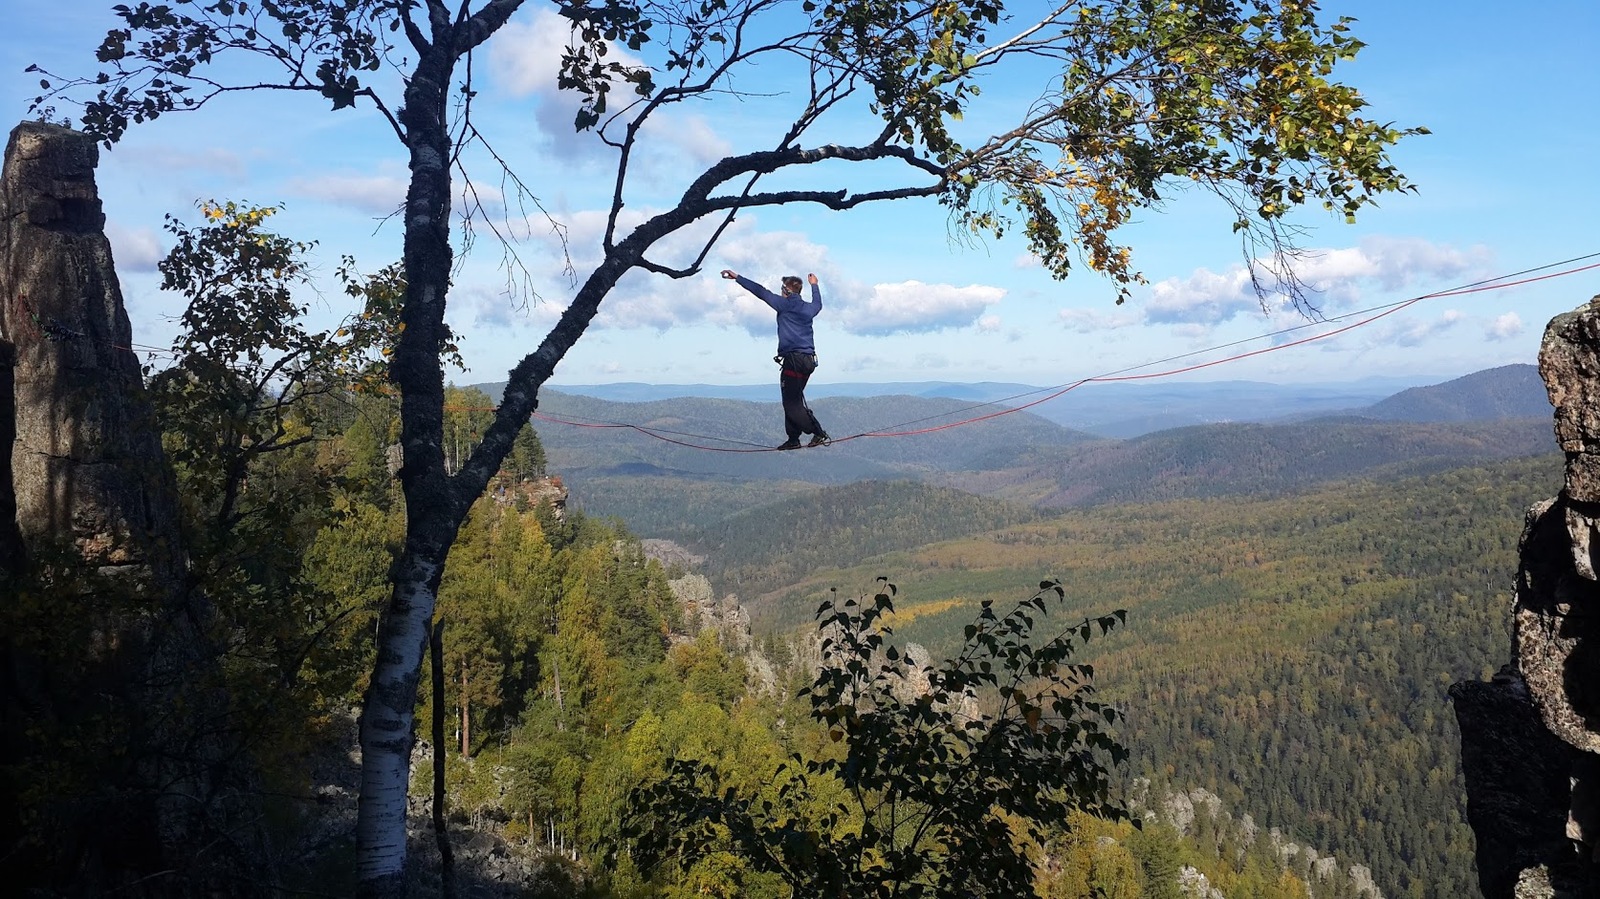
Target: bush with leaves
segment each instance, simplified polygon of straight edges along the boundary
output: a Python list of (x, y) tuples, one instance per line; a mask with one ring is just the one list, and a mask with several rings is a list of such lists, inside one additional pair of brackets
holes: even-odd
[(796, 897), (952, 897), (1033, 895), (1035, 848), (1075, 810), (1118, 819), (1124, 814), (1109, 797), (1110, 769), (1127, 757), (1109, 729), (1119, 715), (1094, 697), (1092, 668), (1069, 661), (1078, 645), (1124, 621), (1123, 611), (1080, 621), (1041, 641), (1034, 630), (1065, 593), (1059, 581), (1048, 581), (1003, 618), (987, 602), (965, 632), (964, 646), (954, 658), (934, 665), (912, 659), (890, 643), (894, 587), (883, 580), (872, 599), (824, 602), (816, 614), (822, 630), (822, 667), (802, 696), (810, 699), (811, 715), (840, 751), (823, 758), (794, 757), (775, 773), (773, 790), (754, 798), (724, 784), (717, 769), (699, 762), (674, 761), (663, 778), (636, 791), (624, 830), (633, 859), (643, 871), (685, 866), (712, 853), (729, 852), (757, 871), (778, 874)]

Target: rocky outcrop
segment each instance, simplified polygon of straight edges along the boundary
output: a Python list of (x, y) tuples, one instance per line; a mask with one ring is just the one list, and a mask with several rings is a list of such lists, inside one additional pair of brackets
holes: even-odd
[[(537, 507), (547, 502), (556, 521), (564, 519), (565, 510), (569, 497), (569, 492), (559, 476), (547, 476), (512, 482), (498, 480), (490, 486), (490, 496), (498, 503), (505, 505), (520, 505), (530, 507)], [(398, 471), (398, 465), (391, 465), (391, 473)]]
[[(0, 358), (0, 436), (6, 458), (0, 500), (0, 611), (5, 615), (0, 634), (0, 769), (13, 778), (1, 787), (7, 830), (3, 856), (11, 865), (47, 865), (52, 852), (70, 860), (75, 890), (110, 892), (175, 865), (200, 844), (199, 819), (210, 813), (217, 753), (205, 731), (221, 721), (224, 707), (214, 683), (205, 604), (188, 590), (174, 478), (162, 452), (159, 429), (147, 401), (113, 264), (94, 176), (99, 153), (92, 137), (64, 128), (27, 122), (11, 133), (0, 181)], [(28, 779), (42, 776), (87, 791), (56, 798)], [(26, 846), (29, 830), (55, 829), (45, 847)], [(27, 794), (37, 797), (25, 813), (12, 817)]]
[[(1221, 853), (1226, 845), (1239, 863), (1255, 843), (1262, 840), (1283, 871), (1293, 874), (1306, 885), (1312, 897), (1330, 895), (1356, 897), (1360, 899), (1385, 899), (1367, 867), (1353, 864), (1344, 867), (1337, 858), (1286, 838), (1276, 827), (1263, 831), (1248, 814), (1235, 817), (1227, 811), (1220, 796), (1200, 787), (1186, 792), (1156, 793), (1148, 779), (1135, 778), (1128, 795), (1128, 809), (1136, 820), (1165, 823), (1182, 835), (1199, 842), (1216, 841), (1208, 848)], [(1183, 896), (1198, 899), (1223, 899), (1225, 893), (1209, 884), (1207, 877), (1195, 868), (1186, 867), (1179, 871), (1179, 891)]]
[(711, 631), (717, 634), (719, 642), (730, 655), (743, 661), (746, 669), (746, 686), (752, 693), (767, 694), (776, 690), (778, 674), (776, 666), (754, 643), (749, 615), (735, 595), (729, 594), (717, 601), (708, 578), (698, 574), (688, 574), (668, 582), (681, 607), (687, 635), (684, 639), (693, 639), (703, 632)]
[(1540, 372), (1555, 410), (1555, 433), (1567, 460), (1563, 489), (1558, 496), (1535, 505), (1525, 518), (1512, 612), (1512, 661), (1490, 682), (1457, 683), (1451, 690), (1461, 731), (1469, 820), (1476, 836), (1480, 886), (1486, 899), (1600, 898), (1600, 640), (1600, 396), (1600, 296), (1586, 306), (1550, 321), (1540, 351)]

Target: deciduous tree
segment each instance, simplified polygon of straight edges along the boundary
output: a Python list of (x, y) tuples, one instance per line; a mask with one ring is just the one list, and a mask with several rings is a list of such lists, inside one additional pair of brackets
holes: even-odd
[[(997, 235), (1016, 230), (1051, 271), (1062, 277), (1078, 262), (1104, 273), (1124, 295), (1140, 276), (1116, 234), (1132, 213), (1192, 184), (1229, 203), (1252, 262), (1265, 249), (1264, 271), (1294, 291), (1293, 273), (1280, 265), (1286, 212), (1310, 202), (1351, 217), (1380, 194), (1409, 187), (1386, 153), (1406, 132), (1369, 118), (1359, 93), (1331, 78), (1336, 64), (1361, 48), (1342, 20), (1325, 25), (1313, 0), (1176, 0), (1074, 0), (1045, 7), (988, 0), (612, 0), (462, 0), (178, 0), (113, 7), (121, 21), (98, 48), (101, 72), (81, 79), (45, 77), (37, 106), (84, 96), (83, 126), (112, 143), (134, 124), (252, 90), (297, 91), (345, 107), (372, 105), (405, 152), (411, 177), (402, 216), (404, 293), (389, 375), (401, 394), (406, 532), (362, 720), (364, 768), (358, 840), (362, 881), (371, 894), (399, 891), (405, 858), (405, 786), (414, 702), (438, 585), (454, 534), (536, 407), (541, 387), (588, 327), (619, 278), (635, 269), (675, 278), (694, 276), (738, 210), (801, 202), (842, 210), (873, 202), (925, 197), (945, 204), (957, 226)], [(453, 473), (445, 463), (443, 354), (450, 338), (444, 320), (452, 270), (452, 167), (473, 142), (501, 160), (471, 117), (470, 56), (514, 17), (542, 7), (556, 9), (572, 26), (559, 84), (584, 98), (574, 126), (594, 130), (615, 152), (615, 179), (598, 266), (582, 276), (565, 312), (537, 348), (512, 369), (498, 412), (468, 460)], [(645, 126), (683, 103), (735, 101), (759, 77), (764, 92), (776, 74), (794, 78), (788, 122), (686, 179), (678, 202), (630, 226), (621, 213), (634, 188), (629, 167), (649, 133)], [(1040, 78), (1039, 99), (1015, 119), (976, 139), (960, 139), (952, 123), (977, 102), (983, 83), (1006, 70)], [(879, 120), (848, 143), (823, 142), (812, 135), (862, 111)], [(706, 220), (708, 237), (679, 259), (659, 256), (664, 240)], [(640, 54), (639, 63), (619, 60), (618, 45)]]
[[(794, 758), (771, 777), (780, 787), (773, 799), (742, 795), (716, 767), (699, 761), (670, 762), (666, 777), (635, 792), (635, 810), (623, 822), (635, 859), (644, 871), (730, 852), (757, 870), (777, 874), (800, 897), (1009, 897), (1035, 894), (1034, 851), (1045, 843), (1046, 830), (1079, 811), (1114, 816), (1120, 813), (1109, 797), (1109, 767), (1126, 757), (1108, 728), (1118, 715), (1095, 698), (1092, 668), (1070, 661), (1080, 644), (1120, 623), (1122, 612), (1036, 633), (1064, 592), (1058, 582), (1049, 582), (1002, 617), (985, 601), (955, 658), (941, 663), (910, 659), (891, 642), (892, 584), (869, 599), (825, 602), (817, 613), (824, 632), (822, 666), (807, 693), (813, 718), (843, 751), (820, 758)], [(1105, 880), (1138, 889), (1130, 858)]]

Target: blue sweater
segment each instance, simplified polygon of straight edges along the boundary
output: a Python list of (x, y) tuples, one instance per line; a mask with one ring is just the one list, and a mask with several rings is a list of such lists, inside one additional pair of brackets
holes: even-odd
[(811, 285), (812, 301), (808, 303), (798, 296), (785, 296), (773, 293), (757, 283), (741, 275), (737, 277), (736, 282), (776, 311), (778, 338), (778, 353), (783, 354), (794, 352), (815, 353), (812, 319), (821, 311), (822, 303), (819, 286)]

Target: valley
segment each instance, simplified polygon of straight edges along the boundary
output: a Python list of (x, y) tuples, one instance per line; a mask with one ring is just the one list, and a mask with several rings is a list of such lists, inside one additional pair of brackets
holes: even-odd
[[(1476, 883), (1460, 770), (1459, 741), (1445, 688), (1455, 681), (1488, 677), (1507, 655), (1509, 594), (1523, 510), (1560, 489), (1561, 466), (1547, 419), (1503, 416), (1528, 409), (1527, 367), (1512, 367), (1379, 402), (1374, 413), (1288, 423), (1218, 424), (1164, 431), (1121, 442), (1058, 430), (1020, 414), (965, 433), (959, 448), (905, 440), (911, 446), (845, 445), (795, 461), (757, 456), (725, 479), (704, 470), (681, 448), (648, 472), (630, 472), (616, 464), (572, 470), (574, 499), (602, 515), (612, 509), (644, 534), (683, 544), (718, 590), (740, 596), (759, 635), (803, 635), (819, 602), (831, 595), (866, 594), (880, 575), (897, 585), (896, 638), (948, 654), (985, 600), (1007, 610), (1043, 578), (1061, 578), (1070, 618), (1127, 609), (1127, 625), (1085, 649), (1101, 689), (1128, 717), (1122, 735), (1133, 754), (1127, 773), (1179, 792), (1203, 788), (1263, 826), (1370, 868), (1383, 896), (1464, 896)], [(561, 431), (540, 427), (553, 460), (604, 457), (603, 450), (563, 448)], [(873, 400), (859, 398), (825, 411), (852, 424), (874, 414)], [(943, 401), (897, 398), (879, 401), (908, 418)], [(751, 408), (739, 420), (753, 438), (761, 416)], [(784, 476), (763, 481), (760, 467), (781, 464)], [(1441, 410), (1482, 409), (1481, 418)]]

